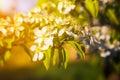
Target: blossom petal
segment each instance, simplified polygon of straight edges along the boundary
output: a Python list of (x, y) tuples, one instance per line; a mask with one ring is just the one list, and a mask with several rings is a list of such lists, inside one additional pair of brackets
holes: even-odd
[(40, 28), (36, 28), (34, 29), (34, 33), (38, 38), (40, 36), (41, 32), (39, 29)]
[(54, 29), (56, 30), (52, 31), (51, 35), (52, 34), (57, 34), (58, 29)]
[(43, 40), (42, 38), (39, 38), (35, 40), (35, 43), (41, 44)]
[(33, 57), (32, 61), (36, 62), (38, 58), (38, 53), (35, 53)]
[(61, 29), (58, 34), (58, 36), (62, 36), (62, 35), (65, 31), (65, 29)]
[(79, 37), (78, 36), (72, 32), (66, 31), (66, 34), (75, 38)]
[(32, 45), (30, 48), (31, 51), (35, 51), (37, 46), (36, 45)]
[(41, 34), (45, 34), (47, 30), (47, 27), (45, 25), (41, 30)]
[(44, 55), (41, 51), (38, 55), (38, 59), (39, 61), (43, 59), (44, 57)]
[(44, 43), (46, 45), (51, 45), (52, 47), (53, 43), (53, 37), (48, 37), (50, 38), (45, 38)]
[(61, 14), (62, 12), (63, 4), (64, 3), (60, 2), (58, 4), (58, 9)]

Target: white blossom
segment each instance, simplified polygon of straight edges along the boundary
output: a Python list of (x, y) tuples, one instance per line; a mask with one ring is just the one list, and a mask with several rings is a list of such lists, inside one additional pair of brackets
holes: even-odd
[(63, 3), (64, 2), (59, 2), (58, 5), (58, 9), (60, 13), (62, 13)]
[(40, 44), (42, 43), (43, 39), (41, 38), (36, 39), (34, 42)]
[(59, 31), (58, 36), (62, 36), (63, 33), (64, 35), (65, 29), (64, 28)]
[(45, 38), (44, 41), (44, 46), (40, 49), (42, 50), (46, 50), (51, 46), (53, 46), (53, 37), (48, 37), (50, 38)]
[(44, 54), (41, 52), (39, 52), (38, 57), (38, 59), (39, 61), (43, 59), (44, 58)]
[(37, 47), (36, 45), (32, 45), (30, 48), (31, 51), (35, 51)]
[(106, 51), (108, 52), (101, 53), (100, 56), (104, 58), (105, 58), (111, 54), (110, 51)]
[(36, 52), (34, 55), (32, 60), (35, 62), (38, 60), (40, 61), (41, 60), (45, 57), (44, 56), (43, 52)]
[(35, 28), (34, 30), (34, 34), (38, 37), (44, 36), (42, 35), (45, 34), (47, 30), (47, 27), (44, 27), (40, 30), (39, 28)]
[(58, 24), (63, 21), (62, 20), (59, 16), (59, 18), (57, 18), (56, 17), (55, 22)]
[(79, 37), (78, 36), (72, 32), (68, 31), (66, 31), (66, 34), (75, 38)]
[(67, 14), (76, 7), (75, 6), (75, 5), (67, 3), (68, 2), (59, 2), (58, 5), (58, 9), (60, 13)]
[(53, 46), (53, 38), (55, 38), (51, 35), (57, 33), (57, 29), (56, 28), (54, 32), (52, 32), (48, 31), (48, 27), (44, 26), (46, 27), (43, 27), (40, 31), (39, 28), (35, 28), (34, 31), (35, 36), (36, 34), (34, 42), (38, 44), (38, 46), (36, 47), (38, 47), (42, 50), (46, 50), (51, 46)]
[(64, 14), (68, 14), (71, 10), (75, 8), (75, 5), (71, 5), (67, 7), (66, 7), (64, 11)]
[(32, 61), (36, 62), (38, 57), (38, 53), (35, 53), (33, 57)]

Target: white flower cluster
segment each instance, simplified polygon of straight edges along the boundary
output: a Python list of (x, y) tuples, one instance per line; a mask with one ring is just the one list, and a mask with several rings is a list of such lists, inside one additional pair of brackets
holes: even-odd
[[(57, 45), (61, 45), (59, 44), (55, 44), (59, 42), (61, 38), (71, 37), (73, 38), (77, 38), (78, 36), (79, 35), (73, 32), (76, 32), (72, 29), (75, 27), (71, 26), (71, 22), (73, 22), (74, 24), (74, 22), (70, 16), (65, 18), (64, 18), (60, 16), (53, 16), (52, 14), (48, 14), (45, 10), (43, 10), (40, 8), (36, 8), (32, 10), (30, 14), (29, 12), (28, 16), (25, 16), (23, 20), (21, 18), (19, 22), (19, 23), (24, 22), (31, 24), (33, 23), (38, 24), (40, 25), (38, 26), (33, 27), (33, 31), (32, 29), (34, 37), (34, 39), (33, 37), (34, 41), (32, 45), (31, 43), (30, 50), (34, 53), (33, 60), (33, 61), (42, 60), (45, 56), (44, 50), (45, 51), (53, 47), (53, 44)], [(66, 10), (69, 8), (69, 11), (68, 12), (72, 9), (74, 8), (71, 6), (75, 6), (71, 4), (70, 3)], [(59, 3), (58, 6), (60, 6)], [(65, 7), (68, 5), (64, 6)], [(45, 12), (44, 14), (42, 13)], [(51, 24), (53, 25), (50, 25)], [(65, 36), (66, 35), (68, 36)], [(69, 38), (68, 39), (69, 41)], [(54, 40), (55, 39), (57, 40)]]
[[(37, 7), (32, 10), (28, 13), (28, 15), (23, 14), (19, 14), (14, 17), (13, 19), (9, 18), (5, 20), (4, 19), (0, 19), (0, 38), (1, 38), (0, 45), (6, 44), (6, 43), (10, 45), (10, 48), (13, 44), (11, 43), (14, 43), (14, 45), (25, 44), (23, 43), (29, 42), (27, 43), (31, 45), (27, 45), (33, 53), (33, 61), (42, 60), (45, 56), (45, 51), (46, 51), (54, 47), (60, 47), (63, 42), (64, 44), (64, 40), (66, 41), (73, 40), (76, 38), (78, 38), (78, 33), (79, 29), (78, 27), (80, 26), (75, 27), (76, 24), (77, 26), (77, 23), (73, 18), (71, 15), (66, 15), (66, 17), (63, 17), (62, 14), (67, 14), (72, 10), (75, 8), (75, 4), (74, 6), (71, 1), (65, 1), (63, 2), (59, 2), (57, 7), (61, 14), (56, 16), (52, 13), (46, 8), (43, 8)], [(11, 42), (9, 41), (9, 37), (10, 37), (12, 36)], [(3, 39), (5, 43), (2, 42)], [(9, 47), (8, 45), (7, 49)], [(50, 8), (51, 10), (51, 7)], [(19, 41), (21, 42), (18, 42)]]
[(60, 13), (67, 14), (76, 7), (75, 6), (74, 4), (73, 4), (69, 1), (65, 1), (63, 2), (59, 2), (58, 5), (58, 9)]
[(42, 60), (44, 58), (44, 54), (43, 51), (46, 50), (48, 50), (51, 46), (52, 48), (54, 43), (53, 40), (55, 36), (53, 36), (57, 34), (58, 37), (64, 36), (64, 32), (65, 33), (69, 36), (71, 36), (75, 38), (78, 37), (76, 33), (75, 35), (72, 31), (68, 31), (67, 29), (63, 28), (58, 31), (58, 28), (53, 29), (55, 30), (49, 30), (51, 29), (47, 26), (43, 27), (42, 29), (36, 28), (35, 27), (34, 32), (35, 38), (34, 36), (35, 40), (34, 41), (35, 45), (32, 45), (30, 48), (30, 50), (34, 52), (33, 61)]
[[(13, 35), (15, 32), (15, 36), (18, 37), (20, 36), (20, 32), (24, 30), (24, 27), (19, 24), (22, 23), (22, 18), (20, 17), (18, 17), (14, 19), (16, 22), (16, 23), (12, 24), (12, 19), (8, 17), (7, 16), (6, 20), (4, 19), (0, 19), (0, 26), (1, 24), (0, 29), (1, 34), (2, 32), (1, 37), (3, 36), (6, 37)], [(17, 22), (18, 22), (19, 23), (17, 23)]]
[[(34, 38), (35, 38), (34, 43), (38, 45), (32, 45), (30, 49), (31, 49), (31, 51), (35, 52), (34, 57), (33, 57), (33, 61), (36, 61), (37, 59), (38, 58), (38, 60), (40, 60), (43, 59), (44, 56), (44, 53), (41, 51), (46, 50), (53, 46), (53, 38), (55, 37), (51, 35), (54, 35), (54, 33), (53, 32), (49, 31), (49, 28), (47, 28), (47, 26), (43, 27), (42, 29), (36, 28), (34, 30), (35, 37)], [(38, 57), (37, 57), (38, 56)]]

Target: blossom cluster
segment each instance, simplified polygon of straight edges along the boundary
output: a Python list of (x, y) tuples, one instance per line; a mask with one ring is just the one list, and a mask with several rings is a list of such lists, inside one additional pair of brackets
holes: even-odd
[[(85, 37), (86, 32), (81, 25), (78, 24), (78, 22), (70, 13), (75, 7), (75, 5), (70, 1), (62, 1), (57, 4), (57, 5), (51, 2), (49, 2), (45, 4), (40, 8), (41, 7), (36, 7), (31, 10), (28, 14), (19, 14), (15, 16), (12, 18), (7, 17), (6, 19), (0, 19), (0, 53), (4, 53), (5, 54), (7, 52), (3, 52), (1, 51), (4, 47), (5, 51), (8, 50), (12, 49), (13, 46), (21, 46), (21, 45), (25, 47), (25, 49), (28, 49), (27, 52), (30, 51), (30, 55), (32, 55), (32, 61), (40, 61), (44, 59), (48, 61), (44, 63), (48, 65), (48, 62), (51, 61), (46, 59), (50, 57), (47, 53), (48, 50), (56, 49), (60, 50), (66, 47), (63, 46), (69, 41), (78, 42), (80, 42), (80, 37), (83, 36)], [(64, 64), (66, 65), (67, 60), (62, 62), (66, 63)], [(45, 5), (50, 5), (49, 7)], [(57, 13), (54, 13), (55, 12)], [(63, 56), (64, 58), (64, 55)]]

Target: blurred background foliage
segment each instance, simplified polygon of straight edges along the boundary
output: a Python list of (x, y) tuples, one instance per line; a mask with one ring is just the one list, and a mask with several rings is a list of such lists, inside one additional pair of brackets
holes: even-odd
[(118, 0), (108, 0), (108, 2), (106, 3), (101, 3), (99, 17), (98, 17), (101, 23), (101, 25), (107, 24), (112, 26), (111, 41), (113, 41), (115, 39), (120, 40), (120, 36), (117, 34), (120, 34), (119, 32), (120, 28), (120, 14), (119, 16), (120, 12), (120, 4), (119, 6), (120, 1)]
[[(89, 44), (91, 43), (87, 40), (83, 42), (86, 46), (82, 48), (84, 51), (86, 56), (85, 60), (81, 61), (76, 60), (81, 57), (79, 56), (78, 56), (74, 53), (74, 49), (70, 49), (73, 54), (71, 54), (70, 61), (67, 68), (65, 70), (61, 67), (55, 66), (51, 66), (49, 70), (47, 72), (41, 62), (37, 62), (35, 63), (31, 62), (30, 58), (29, 57), (24, 51), (24, 49), (23, 49), (18, 46), (15, 47), (13, 54), (10, 54), (8, 50), (6, 53), (5, 59), (8, 60), (4, 63), (0, 56), (0, 80), (9, 80), (7, 79), (16, 80), (119, 80), (120, 78), (120, 27), (120, 1), (118, 0), (69, 0), (76, 6), (75, 9), (70, 12), (70, 15), (75, 18), (79, 25), (84, 26), (89, 26), (89, 27), (93, 32), (95, 37), (98, 42), (94, 42), (94, 44)], [(2, 18), (6, 18), (4, 17), (9, 16), (12, 18), (15, 14), (22, 13), (28, 13), (33, 7), (38, 6), (42, 7), (42, 5), (47, 3), (49, 4), (45, 5), (44, 8), (56, 15), (60, 15), (64, 16), (64, 13), (63, 15), (59, 13), (56, 9), (52, 8), (53, 10), (49, 7), (51, 2), (57, 5), (61, 0), (49, 0), (51, 1), (45, 0), (37, 0), (39, 1), (33, 0), (25, 0), (27, 1), (21, 0), (0, 0), (0, 17)], [(18, 51), (22, 52), (20, 53), (22, 54), (18, 54)], [(8, 7), (5, 9), (4, 5), (5, 6)]]

